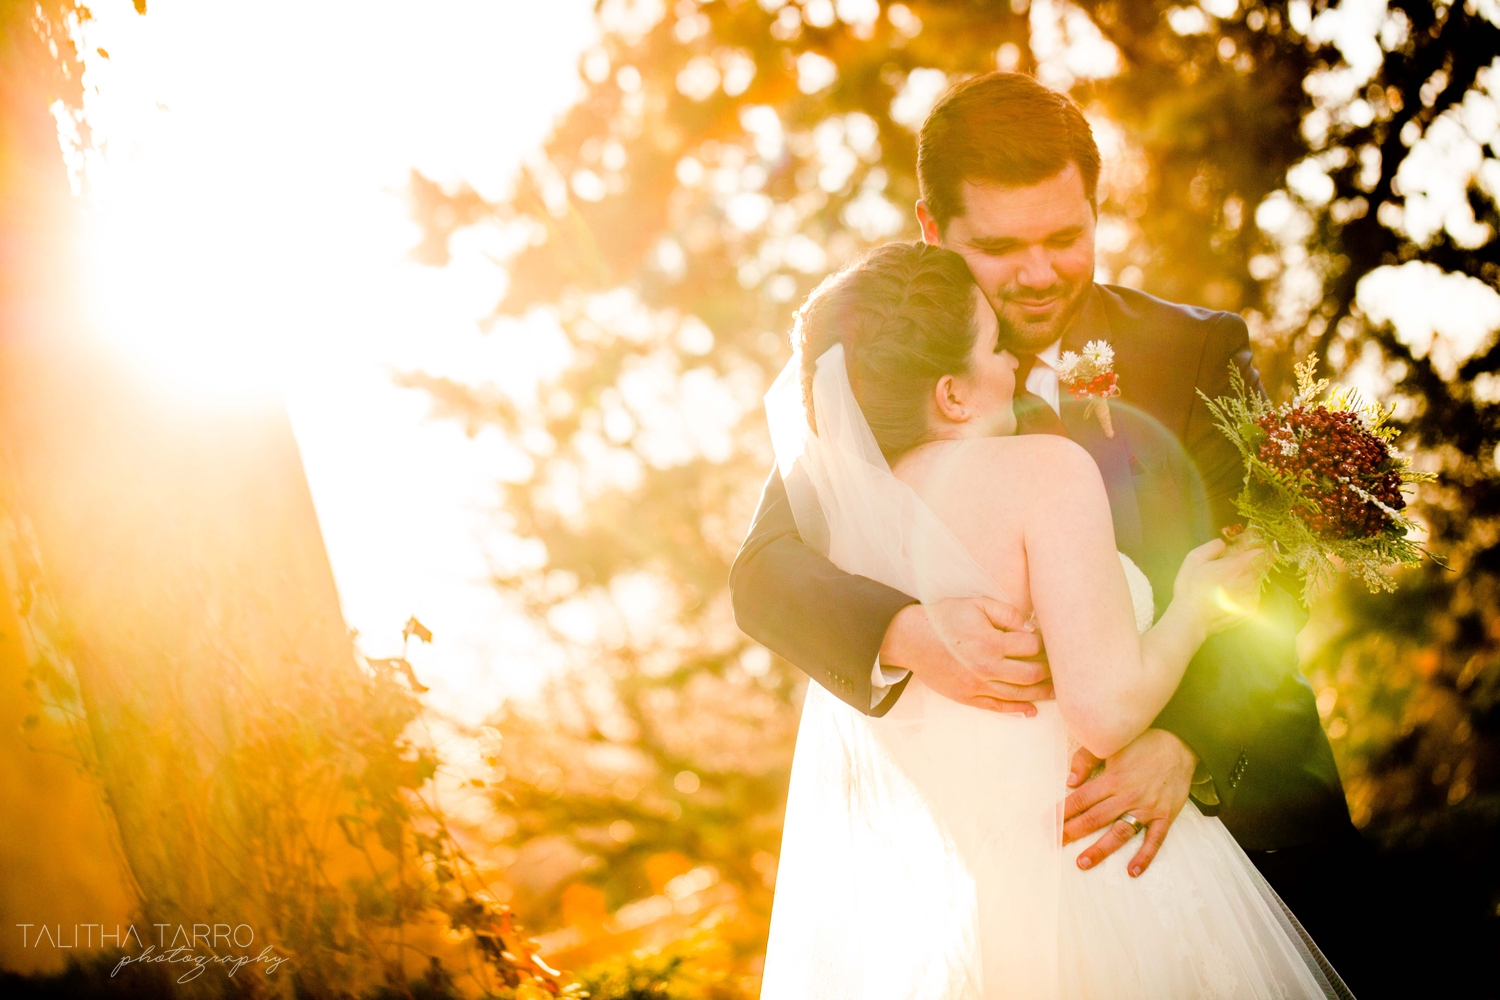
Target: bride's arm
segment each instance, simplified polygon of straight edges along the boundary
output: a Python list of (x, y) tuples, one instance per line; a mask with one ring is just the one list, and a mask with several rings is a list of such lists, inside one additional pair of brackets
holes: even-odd
[(1223, 542), (1212, 542), (1190, 553), (1177, 579), (1173, 600), (1154, 627), (1138, 637), (1129, 587), (1117, 552), (1108, 500), (1097, 466), (1085, 450), (1063, 438), (1038, 447), (1027, 494), (1025, 536), (1031, 599), (1049, 652), (1057, 700), (1074, 736), (1098, 758), (1108, 757), (1147, 729), (1174, 692), (1187, 665), (1207, 637), (1244, 616), (1231, 603), (1215, 599), (1215, 590), (1240, 595), (1243, 603), (1252, 603), (1258, 588), (1257, 551), (1220, 560)]

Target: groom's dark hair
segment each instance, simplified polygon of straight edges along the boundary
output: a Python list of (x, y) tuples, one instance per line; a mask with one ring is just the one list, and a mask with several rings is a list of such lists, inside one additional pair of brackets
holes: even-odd
[(918, 144), (917, 171), (921, 196), (940, 228), (965, 211), (960, 185), (965, 181), (1013, 186), (1033, 185), (1061, 173), (1070, 162), (1078, 164), (1090, 204), (1095, 204), (1101, 157), (1082, 109), (1067, 95), (1049, 88), (1023, 73), (994, 72), (960, 82), (947, 91), (930, 112), (921, 129)]
[(896, 241), (872, 249), (824, 281), (810, 295), (797, 314), (792, 342), (799, 355), (804, 402), (810, 427), (816, 427), (811, 391), (817, 359), (834, 346), (843, 345), (850, 387), (885, 458), (890, 461), (929, 438), (928, 399), (941, 376), (967, 373), (977, 331), (975, 286), (964, 258), (949, 250), (919, 242)]

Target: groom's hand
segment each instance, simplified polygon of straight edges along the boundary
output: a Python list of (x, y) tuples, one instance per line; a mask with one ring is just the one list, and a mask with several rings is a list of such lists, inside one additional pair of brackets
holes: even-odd
[(1158, 852), (1173, 821), (1188, 800), (1197, 758), (1181, 739), (1166, 730), (1150, 729), (1102, 763), (1084, 748), (1074, 755), (1067, 783), (1076, 789), (1065, 802), (1064, 844), (1109, 826), (1110, 831), (1078, 856), (1079, 868), (1092, 868), (1135, 837), (1135, 828), (1119, 818), (1129, 813), (1146, 826), (1144, 843), (1128, 866), (1132, 877), (1144, 872)]
[(1035, 715), (1035, 702), (1054, 698), (1049, 669), (1044, 657), (1041, 637), (1016, 608), (988, 597), (946, 599), (927, 605), (908, 605), (892, 619), (879, 655), (882, 666), (907, 668), (935, 692), (960, 703), (998, 712)]

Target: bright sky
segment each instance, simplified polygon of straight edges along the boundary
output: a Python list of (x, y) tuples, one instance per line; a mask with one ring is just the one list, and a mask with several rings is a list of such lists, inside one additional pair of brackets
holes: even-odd
[(393, 387), (391, 371), (418, 369), (476, 379), (527, 363), (478, 330), (476, 320), (492, 309), (504, 279), (485, 258), (483, 237), (465, 239), (447, 269), (423, 268), (405, 257), (418, 237), (401, 197), (412, 167), (444, 183), (466, 180), (490, 198), (503, 193), (521, 158), (544, 138), (555, 116), (580, 94), (576, 58), (594, 38), (589, 0), (425, 0), (419, 3), (302, 1), (245, 6), (216, 0), (152, 0), (147, 17), (136, 16), (127, 0), (100, 2), (86, 41), (111, 55), (89, 60), (89, 117), (106, 158), (88, 170), (93, 189), (91, 250), (98, 311), (110, 332), (182, 388), (224, 397), (266, 385), (282, 392), (290, 410), (346, 613), (368, 655), (390, 655), (399, 650), (401, 626), (413, 612), (434, 630), (436, 643), (411, 655), (436, 707), (477, 722), (506, 694), (532, 690), (551, 662), (546, 647), (508, 613), (489, 584), (481, 539), (507, 453), (493, 438), (468, 439), (452, 424), (427, 420), (423, 394)]

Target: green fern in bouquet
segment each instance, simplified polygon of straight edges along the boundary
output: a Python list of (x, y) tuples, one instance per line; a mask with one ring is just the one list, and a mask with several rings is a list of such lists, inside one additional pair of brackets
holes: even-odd
[(1373, 592), (1395, 590), (1389, 568), (1420, 563), (1425, 551), (1408, 536), (1415, 525), (1406, 514), (1406, 488), (1436, 477), (1416, 471), (1391, 446), (1398, 432), (1388, 423), (1394, 409), (1364, 402), (1355, 390), (1331, 386), (1327, 379), (1316, 379), (1316, 358), (1296, 366), (1297, 393), (1290, 402), (1276, 405), (1249, 389), (1236, 367), (1231, 366), (1232, 392), (1214, 401), (1200, 392), (1221, 431), (1236, 445), (1245, 463), (1244, 488), (1234, 503), (1245, 520), (1244, 535), (1272, 542), (1278, 564), (1297, 571), (1304, 579), (1304, 603), (1328, 590), (1341, 569), (1359, 578)]

